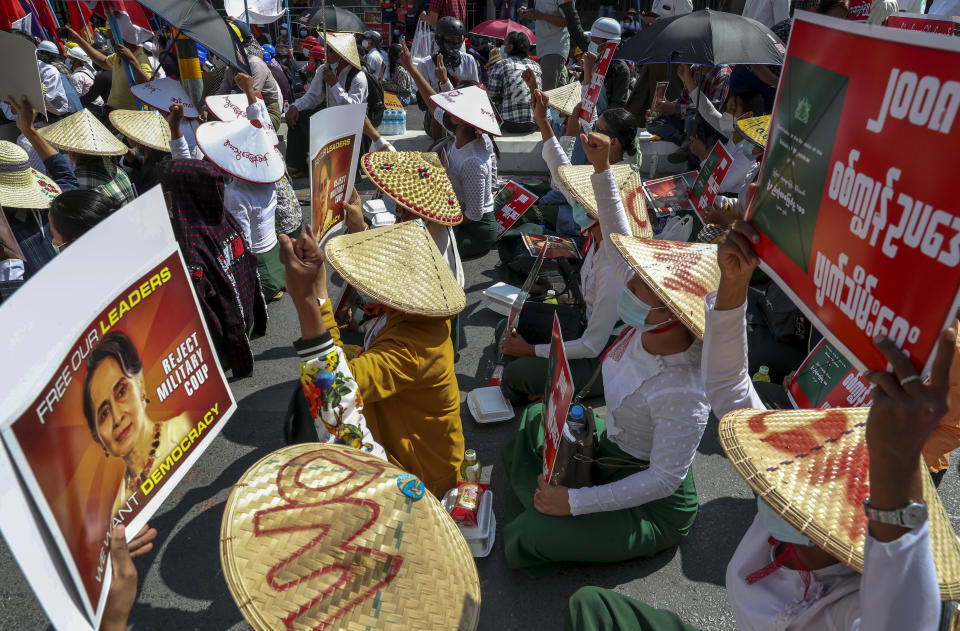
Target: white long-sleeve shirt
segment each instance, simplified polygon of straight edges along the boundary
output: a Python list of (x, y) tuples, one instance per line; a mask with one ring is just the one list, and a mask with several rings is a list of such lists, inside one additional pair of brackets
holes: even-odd
[(752, 18), (770, 28), (781, 21), (790, 18), (790, 0), (746, 0), (742, 14), (745, 17)]
[(37, 62), (41, 81), (45, 90), (45, 98), (48, 104), (55, 110), (57, 114), (66, 114), (69, 110), (69, 103), (62, 82), (62, 76), (55, 67), (38, 60)]
[[(569, 490), (568, 497), (572, 515), (631, 508), (668, 496), (676, 491), (687, 474), (706, 426), (709, 409), (703, 393), (703, 382), (699, 372), (701, 344), (695, 341), (686, 351), (670, 355), (653, 355), (644, 349), (642, 333), (621, 340), (605, 358), (602, 367), (608, 411), (606, 419), (607, 437), (630, 455), (649, 462), (649, 468), (612, 483)], [(591, 176), (606, 244), (610, 234), (631, 234), (612, 170)], [(634, 271), (614, 249), (607, 247), (605, 253), (624, 287)]]
[[(461, 61), (460, 65), (456, 67), (446, 66), (448, 75), (456, 78), (458, 82), (466, 80), (473, 81), (479, 83), (480, 79), (479, 67), (473, 56), (467, 53), (461, 51)], [(430, 84), (433, 89), (438, 92), (450, 91), (448, 89), (442, 89), (437, 80), (436, 75), (436, 63), (432, 57), (428, 57), (418, 63), (417, 68), (420, 73)], [(453, 85), (448, 86), (452, 89)]]
[(355, 69), (351, 65), (344, 61), (340, 63), (343, 67), (337, 74), (338, 82), (331, 87), (323, 80), (322, 67), (319, 67), (305, 94), (295, 101), (293, 105), (300, 111), (315, 109), (325, 102), (329, 108), (339, 105), (366, 103), (368, 98), (368, 88), (366, 76), (362, 71), (357, 71), (351, 83), (346, 89), (348, 75)]
[[(740, 631), (767, 631), (774, 629), (789, 631), (825, 630), (848, 631), (935, 631), (938, 627), (940, 607), (936, 570), (932, 554), (928, 524), (891, 542), (880, 542), (866, 534), (864, 572), (862, 576), (842, 563), (812, 571), (809, 590), (797, 571), (782, 567), (752, 585), (746, 583), (746, 576), (767, 566), (773, 559), (773, 549), (759, 518), (755, 518), (728, 565), (725, 582), (730, 606)], [(748, 376), (745, 314), (746, 303), (736, 309), (715, 311), (716, 291), (706, 296), (706, 322), (702, 362), (706, 393), (711, 406), (718, 417), (740, 408), (765, 409)]]
[[(494, 184), (497, 179), (497, 162), (491, 139), (484, 133), (481, 138), (474, 140), (459, 148), (453, 142), (447, 150), (448, 167), (446, 171), (462, 208), (464, 216), (471, 221), (480, 221), (485, 214), (494, 212)], [(442, 112), (438, 107), (435, 112)]]

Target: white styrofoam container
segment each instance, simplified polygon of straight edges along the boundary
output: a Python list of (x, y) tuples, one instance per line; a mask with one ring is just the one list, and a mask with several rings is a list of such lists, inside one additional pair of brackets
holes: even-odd
[(373, 228), (377, 228), (392, 225), (396, 223), (396, 217), (388, 211), (383, 211), (375, 214), (370, 217), (371, 223)]
[[(483, 493), (478, 511), (478, 525), (474, 527), (467, 527), (457, 524), (458, 528), (466, 541), (474, 557), (486, 557), (491, 551), (494, 543), (496, 531), (496, 519), (492, 509), (493, 499), (493, 492), (488, 490)], [(442, 499), (442, 504), (448, 513), (454, 508), (458, 489), (454, 488), (447, 492)]]
[(505, 398), (499, 386), (489, 386), (475, 389), (467, 395), (467, 406), (472, 415), (478, 423), (484, 424), (504, 421), (512, 419), (515, 415), (513, 407)]
[(485, 298), (485, 305), (492, 310), (504, 316), (509, 316), (511, 309), (521, 290), (520, 288), (500, 282), (499, 282), (482, 291)]
[(383, 199), (368, 199), (362, 203), (363, 214), (366, 218), (371, 219), (376, 215), (380, 213), (389, 212), (385, 205)]

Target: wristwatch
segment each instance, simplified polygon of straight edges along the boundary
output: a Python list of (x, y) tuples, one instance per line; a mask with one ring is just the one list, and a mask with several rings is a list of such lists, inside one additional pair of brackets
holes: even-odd
[(890, 510), (879, 510), (871, 507), (868, 498), (863, 501), (863, 509), (868, 518), (881, 523), (899, 526), (914, 529), (921, 527), (928, 519), (927, 505), (923, 502), (912, 502), (901, 508)]

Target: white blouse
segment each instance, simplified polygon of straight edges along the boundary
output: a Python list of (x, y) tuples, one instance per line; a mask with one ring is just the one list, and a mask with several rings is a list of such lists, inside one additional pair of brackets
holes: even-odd
[[(929, 523), (890, 542), (879, 542), (867, 533), (863, 576), (841, 563), (811, 572), (811, 583), (808, 591), (797, 571), (782, 567), (752, 585), (746, 584), (746, 577), (768, 565), (773, 559), (773, 547), (768, 544), (769, 535), (757, 517), (742, 539), (728, 566), (725, 580), (730, 606), (740, 631), (893, 631), (898, 630), (935, 631), (938, 627), (940, 605), (936, 571), (930, 542)], [(765, 409), (747, 374), (745, 303), (736, 309), (715, 311), (716, 291), (706, 296), (706, 323), (702, 364), (707, 396), (717, 417), (742, 408)]]
[[(628, 454), (649, 462), (649, 468), (612, 483), (569, 490), (568, 495), (572, 515), (629, 508), (667, 497), (675, 492), (687, 474), (706, 426), (709, 410), (704, 394), (700, 368), (701, 343), (695, 342), (684, 352), (668, 355), (653, 355), (643, 348), (643, 334), (634, 334), (618, 343), (608, 354), (603, 363), (604, 387), (608, 410), (606, 421), (607, 437)], [(612, 170), (591, 176), (606, 244), (610, 235), (615, 233), (629, 234), (629, 228)], [(611, 246), (605, 252), (611, 267), (616, 269), (624, 288), (634, 272)]]
[(466, 218), (474, 222), (482, 220), (484, 214), (494, 212), (494, 187), (497, 180), (497, 162), (491, 139), (484, 133), (481, 138), (474, 140), (459, 148), (453, 142), (446, 151), (448, 166), (446, 170)]

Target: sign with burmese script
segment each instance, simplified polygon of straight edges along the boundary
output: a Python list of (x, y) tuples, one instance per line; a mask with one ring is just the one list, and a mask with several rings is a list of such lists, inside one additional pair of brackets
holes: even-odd
[(543, 413), (544, 433), (544, 448), (543, 475), (549, 484), (553, 475), (558, 452), (567, 417), (574, 394), (574, 384), (572, 374), (565, 353), (562, 337), (562, 332), (557, 314), (555, 312), (552, 329), (550, 354), (548, 362), (548, 374), (549, 380), (545, 394), (546, 402)]
[[(2, 356), (19, 358), (16, 375), (4, 374), (0, 402), (5, 414), (1, 435), (39, 520), (38, 530), (48, 532), (53, 545), (49, 554), (61, 563), (84, 618), (97, 627), (110, 582), (109, 533), (116, 525), (124, 525), (129, 539), (134, 537), (231, 416), (236, 405), (219, 365), (159, 191), (157, 187), (119, 211), (72, 244), (0, 307), (0, 324), (5, 332)], [(34, 553), (9, 538), (2, 516), (4, 535), (20, 562)], [(45, 588), (24, 570), (48, 611), (61, 605), (45, 602)]]
[(960, 44), (952, 38), (890, 28), (879, 29), (799, 11), (796, 17), (778, 92), (758, 192), (748, 219), (763, 237), (756, 248), (765, 270), (780, 284), (828, 339), (858, 370), (884, 370), (887, 363), (871, 341), (875, 335), (887, 336), (908, 353), (918, 370), (928, 370), (940, 331), (951, 322), (960, 302), (960, 209), (957, 205), (954, 169), (949, 161), (923, 159), (927, 156), (951, 155), (960, 137)]
[(815, 347), (797, 370), (787, 389), (788, 398), (794, 407), (804, 409), (810, 408), (855, 407), (869, 406), (873, 400), (870, 393), (871, 385), (864, 377), (862, 373), (856, 369), (826, 340), (822, 340)]

